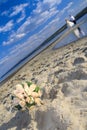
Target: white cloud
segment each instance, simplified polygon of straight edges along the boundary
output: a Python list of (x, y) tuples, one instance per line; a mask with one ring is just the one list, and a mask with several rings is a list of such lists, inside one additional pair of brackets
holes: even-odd
[(27, 34), (24, 33), (20, 34), (16, 35), (16, 36), (18, 39), (23, 37)]
[(28, 5), (28, 3), (24, 3), (26, 4), (21, 4), (14, 7), (13, 6), (13, 11), (10, 15), (10, 17), (12, 17), (18, 14), (18, 13), (22, 13), (20, 12), (24, 11), (25, 7), (29, 6)]
[(20, 23), (25, 17), (26, 16), (24, 11), (22, 11), (22, 13), (20, 17), (17, 21), (17, 23)]
[(61, 13), (65, 13), (63, 12), (68, 11), (73, 4), (73, 2), (69, 2), (71, 3), (68, 3), (66, 7), (61, 11)]
[(24, 4), (17, 5), (12, 8), (11, 9), (7, 11), (7, 10), (1, 13), (1, 16), (5, 16), (12, 17), (20, 13), (21, 16), (17, 19), (17, 23), (20, 23), (26, 16), (25, 12), (25, 8), (29, 5), (28, 3), (24, 3)]
[(3, 41), (3, 46), (11, 44), (14, 40), (15, 39), (12, 38), (8, 39), (8, 41)]
[(1, 16), (5, 15), (6, 17), (8, 15), (9, 11), (5, 11), (1, 13)]
[(45, 23), (46, 21), (59, 12), (57, 8), (56, 10), (56, 7), (53, 7), (48, 10), (48, 7), (46, 11), (44, 8), (44, 4), (40, 2), (38, 2), (37, 7), (33, 12), (34, 16), (33, 14), (33, 17), (28, 17), (26, 21), (24, 23), (18, 30), (17, 32), (21, 32), (22, 33), (26, 31), (26, 33), (28, 33), (34, 29), (38, 27), (39, 24), (39, 26)]
[(7, 23), (6, 24), (6, 25), (0, 27), (0, 32), (6, 32), (11, 30), (13, 26), (13, 20), (12, 20)]
[(44, 5), (45, 4), (49, 4), (50, 6), (51, 7), (55, 5), (59, 5), (62, 1), (63, 0), (43, 0)]
[(3, 46), (9, 45), (9, 44), (13, 43), (22, 38), (27, 34), (25, 33), (19, 33), (17, 34), (16, 32), (12, 32), (12, 34), (10, 35), (8, 40), (3, 42), (3, 44), (2, 42)]
[(36, 9), (32, 11), (34, 12), (33, 13), (37, 14), (35, 13), (41, 13), (42, 11), (42, 2), (38, 2), (37, 5)]

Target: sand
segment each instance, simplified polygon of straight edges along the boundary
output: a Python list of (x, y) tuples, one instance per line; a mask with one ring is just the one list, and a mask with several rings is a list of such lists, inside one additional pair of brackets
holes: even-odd
[[(53, 45), (48, 48), (42, 52), (37, 56), (34, 58), (29, 62), (15, 74), (11, 77), (4, 83), (1, 85), (0, 90), (0, 130), (87, 130), (87, 37), (78, 40), (64, 47), (55, 50), (51, 50)], [(24, 111), (11, 111), (11, 94), (14, 88), (14, 87), (17, 83), (21, 83), (21, 81), (31, 81), (36, 84), (40, 86), (43, 91), (43, 94), (42, 99), (44, 104), (29, 111), (28, 110)]]

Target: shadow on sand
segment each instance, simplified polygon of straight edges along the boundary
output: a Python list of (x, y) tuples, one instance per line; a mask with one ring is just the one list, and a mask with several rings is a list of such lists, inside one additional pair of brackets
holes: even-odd
[(51, 109), (46, 110), (48, 111), (42, 111), (38, 110), (35, 115), (35, 120), (37, 123), (37, 130), (66, 130), (67, 128), (67, 123), (62, 122), (58, 116), (56, 112)]
[(29, 125), (31, 121), (31, 117), (29, 113), (29, 111), (18, 111), (15, 116), (16, 117), (14, 117), (9, 121), (10, 122), (4, 123), (0, 126), (0, 130), (6, 130), (14, 128), (12, 129), (14, 129), (15, 126), (15, 130), (22, 130), (23, 128), (27, 128)]

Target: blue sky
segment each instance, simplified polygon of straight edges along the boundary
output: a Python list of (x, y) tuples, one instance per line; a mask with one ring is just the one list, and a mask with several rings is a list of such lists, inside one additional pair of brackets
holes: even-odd
[(87, 3), (87, 0), (42, 0), (0, 0), (0, 71), (5, 73), (8, 70), (15, 64), (35, 49), (35, 47), (39, 46), (43, 41), (51, 35), (63, 25), (65, 24), (65, 20), (64, 19), (70, 14), (75, 15), (85, 7), (86, 7)]

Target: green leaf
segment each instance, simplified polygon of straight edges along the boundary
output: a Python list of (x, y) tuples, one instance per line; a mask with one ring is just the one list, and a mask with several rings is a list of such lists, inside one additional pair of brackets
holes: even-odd
[(27, 85), (30, 87), (32, 84), (32, 82), (30, 82), (26, 81)]
[(37, 92), (41, 89), (37, 86), (34, 91), (35, 92)]
[(26, 106), (29, 107), (33, 106), (34, 104), (35, 106), (35, 102), (31, 103), (31, 104), (27, 102), (26, 101)]
[(22, 108), (19, 104), (14, 107), (17, 108), (19, 110), (23, 109)]

